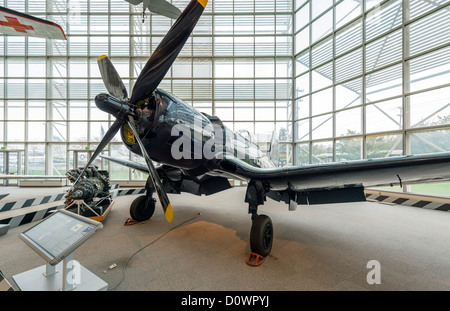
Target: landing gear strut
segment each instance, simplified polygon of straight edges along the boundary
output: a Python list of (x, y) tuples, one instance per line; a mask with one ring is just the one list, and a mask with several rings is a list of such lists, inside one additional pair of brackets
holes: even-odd
[(273, 238), (273, 227), (271, 219), (265, 215), (258, 215), (258, 206), (264, 204), (266, 197), (266, 190), (261, 180), (251, 180), (248, 185), (247, 189), (245, 202), (249, 203), (249, 212), (252, 216), (252, 225), (250, 233), (250, 244), (251, 252), (255, 253), (263, 257), (265, 257), (269, 255), (272, 248)]

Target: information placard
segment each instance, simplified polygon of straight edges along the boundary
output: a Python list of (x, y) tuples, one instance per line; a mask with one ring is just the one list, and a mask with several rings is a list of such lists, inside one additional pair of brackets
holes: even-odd
[(56, 265), (75, 250), (95, 233), (103, 227), (102, 223), (93, 220), (65, 210), (59, 210), (52, 215), (48, 217), (24, 232), (19, 236), (22, 240), (42, 257), (52, 266)]

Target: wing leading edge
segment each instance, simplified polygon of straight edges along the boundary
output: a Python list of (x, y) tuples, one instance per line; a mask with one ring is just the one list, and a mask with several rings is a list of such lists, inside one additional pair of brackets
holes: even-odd
[(289, 188), (295, 190), (299, 190), (311, 188), (334, 187), (349, 184), (361, 184), (365, 186), (378, 186), (394, 184), (399, 184), (403, 182), (414, 183), (450, 179), (450, 153), (441, 153), (437, 154), (432, 154), (396, 157), (343, 162), (332, 163), (294, 167), (290, 167), (270, 169), (263, 169), (252, 166), (236, 158), (227, 158), (223, 160), (226, 164), (221, 166), (226, 168), (236, 175), (242, 176), (248, 179), (260, 179), (269, 182), (273, 190), (284, 190)]
[[(450, 153), (408, 156), (365, 160), (292, 167), (269, 169), (258, 168), (250, 165), (243, 161), (230, 156), (220, 160), (215, 169), (221, 172), (227, 172), (230, 176), (260, 183), (266, 192), (281, 192), (309, 193), (323, 191), (362, 188), (390, 185), (401, 185), (405, 183), (418, 183), (450, 180)], [(148, 170), (144, 165), (130, 161), (101, 156), (101, 157), (148, 174)], [(158, 166), (156, 170), (162, 170), (162, 166)]]
[(419, 183), (435, 181), (444, 181), (450, 179), (450, 153), (419, 155), (355, 161), (272, 169), (263, 169), (254, 167), (236, 158), (226, 158), (219, 164), (223, 169), (235, 175), (244, 177), (259, 187), (257, 191), (264, 191), (256, 201), (262, 204), (264, 194), (281, 201), (283, 197), (285, 201), (294, 200), (300, 204), (344, 202), (364, 200), (363, 193), (364, 188), (389, 185), (401, 185), (405, 183)]

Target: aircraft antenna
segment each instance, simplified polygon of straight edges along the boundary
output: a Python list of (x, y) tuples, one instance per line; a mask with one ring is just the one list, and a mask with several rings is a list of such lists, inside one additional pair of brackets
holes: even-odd
[(145, 17), (146, 17), (145, 13), (146, 7), (144, 6), (142, 14), (142, 23), (146, 22), (145, 21)]

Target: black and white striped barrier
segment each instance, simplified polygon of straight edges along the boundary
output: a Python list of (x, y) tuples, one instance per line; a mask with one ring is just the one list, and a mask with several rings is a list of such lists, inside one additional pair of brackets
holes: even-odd
[(450, 198), (439, 197), (435, 196), (422, 195), (407, 193), (374, 190), (370, 189), (366, 189), (365, 192), (367, 200), (375, 201), (384, 203), (404, 205), (409, 206), (428, 209), (434, 210), (445, 211), (450, 211)]
[(113, 197), (123, 196), (128, 195), (133, 195), (142, 194), (146, 192), (145, 188), (138, 188), (136, 189), (118, 189), (113, 191), (112, 196)]
[[(24, 208), (53, 202), (63, 200), (66, 192), (58, 194), (46, 196), (37, 198), (26, 199), (12, 202), (0, 203), (0, 213), (16, 209)], [(119, 189), (119, 184), (112, 185), (110, 190), (113, 196), (129, 195), (136, 194), (140, 194), (146, 191), (144, 188), (140, 189)]]
[[(26, 208), (32, 206), (50, 203), (64, 200), (65, 193), (37, 198), (29, 199), (12, 202), (4, 203), (0, 205), (0, 219), (2, 215), (1, 212), (5, 212), (17, 209), (23, 209), (23, 214), (0, 220), (0, 224), (9, 224), (9, 227), (12, 228), (40, 220), (48, 216), (56, 210), (65, 207), (61, 201), (61, 205), (54, 206), (44, 209), (38, 211), (28, 212)], [(110, 193), (112, 198), (121, 196), (142, 194), (146, 192), (145, 188), (120, 189), (118, 185), (112, 185)]]
[(50, 215), (52, 212), (64, 207), (63, 205), (59, 206), (55, 206), (45, 209), (37, 211), (31, 212), (16, 216), (0, 220), (0, 224), (9, 224), (9, 227), (12, 228), (33, 222), (41, 220)]
[[(63, 200), (65, 195), (66, 195), (66, 191), (65, 193), (62, 193), (54, 195), (46, 196), (38, 198), (34, 198), (4, 203), (0, 203), (0, 213), (3, 212), (21, 208), (25, 208), (31, 206), (39, 205), (53, 202)], [(118, 184), (114, 184), (115, 185), (112, 185), (110, 190), (113, 191), (120, 189)], [(124, 190), (120, 190), (118, 191), (122, 191)]]
[(2, 203), (0, 203), (0, 213), (16, 209), (24, 208), (32, 206), (44, 204), (53, 202), (63, 200), (66, 193), (59, 193), (61, 194), (52, 195), (36, 198), (26, 199), (17, 201)]

